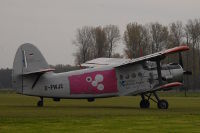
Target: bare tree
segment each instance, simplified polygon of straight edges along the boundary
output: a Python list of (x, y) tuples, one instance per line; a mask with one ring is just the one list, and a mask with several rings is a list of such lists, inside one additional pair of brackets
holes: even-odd
[(115, 25), (108, 25), (103, 28), (103, 29), (105, 33), (106, 37), (106, 39), (108, 47), (108, 57), (110, 58), (112, 56), (114, 48), (117, 46), (117, 43), (120, 39), (120, 33), (119, 28)]
[(157, 22), (155, 23), (150, 24), (150, 30), (152, 41), (152, 53), (157, 52), (162, 50), (166, 47), (168, 39), (168, 29), (167, 27), (162, 25)]
[(143, 56), (151, 53), (151, 44), (150, 46), (151, 42), (150, 31), (148, 25), (144, 25), (143, 27), (142, 25), (142, 30), (141, 35), (142, 41), (140, 45), (140, 49), (142, 49), (142, 50), (141, 53), (142, 51), (141, 56)]
[[(166, 45), (167, 48), (171, 48), (177, 46), (178, 46), (183, 42), (184, 38), (184, 34), (183, 29), (182, 22), (178, 21), (176, 22), (174, 22), (169, 25), (169, 30), (168, 43)], [(176, 54), (172, 55), (171, 55), (167, 58), (168, 60), (168, 62), (178, 62), (178, 57), (180, 57)], [(181, 54), (180, 52), (179, 54)], [(185, 54), (184, 52), (183, 54)]]
[(99, 26), (99, 27), (94, 28), (93, 32), (93, 36), (95, 41), (94, 46), (94, 51), (93, 51), (95, 54), (95, 58), (103, 57), (107, 57), (108, 50), (108, 46), (106, 42), (107, 42), (106, 38), (106, 34), (103, 29), (103, 28)]
[(75, 58), (75, 62), (76, 64), (80, 64), (87, 61), (95, 58), (104, 57), (111, 57), (112, 55), (113, 50), (116, 46), (117, 41), (119, 41), (120, 37), (119, 30), (117, 26), (111, 25), (109, 25), (103, 28), (101, 26), (95, 27), (87, 27), (89, 26), (81, 27), (83, 28), (77, 30), (76, 38), (74, 42), (73, 42), (77, 47), (78, 48), (76, 52), (77, 53), (74, 53)]
[(78, 64), (80, 64), (87, 61), (88, 60), (92, 59), (92, 57), (91, 53), (93, 50), (93, 45), (94, 41), (93, 36), (93, 29), (92, 27), (88, 27), (86, 26), (82, 28), (77, 30), (76, 39), (73, 43), (78, 47), (78, 49), (76, 53), (74, 55), (76, 59), (75, 58), (75, 63)]
[(142, 25), (141, 25), (137, 23), (129, 23), (126, 28), (125, 32), (124, 33), (124, 40), (126, 48), (124, 49), (125, 53), (128, 58), (136, 58), (142, 56), (146, 54), (148, 54), (149, 42), (149, 34), (147, 28)]
[(181, 21), (176, 21), (178, 22), (174, 22), (169, 25), (169, 43), (168, 48), (180, 45), (183, 40), (184, 36), (183, 28), (182, 23)]

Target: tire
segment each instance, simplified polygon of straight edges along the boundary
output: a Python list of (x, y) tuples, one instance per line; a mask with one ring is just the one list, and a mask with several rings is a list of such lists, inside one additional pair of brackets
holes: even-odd
[(43, 101), (38, 101), (37, 106), (39, 107), (43, 107)]
[(149, 100), (145, 99), (143, 100), (141, 100), (140, 104), (140, 108), (149, 108), (150, 107), (150, 103)]
[(88, 100), (87, 98), (88, 102), (94, 102), (96, 100), (93, 98), (88, 98)]
[(168, 109), (168, 102), (165, 100), (161, 100), (159, 101), (158, 101), (157, 105), (159, 109)]
[(53, 101), (58, 102), (60, 101), (60, 98), (53, 98)]

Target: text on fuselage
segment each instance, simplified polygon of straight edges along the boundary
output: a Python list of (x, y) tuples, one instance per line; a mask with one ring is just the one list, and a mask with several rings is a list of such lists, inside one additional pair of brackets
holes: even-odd
[(54, 90), (63, 89), (63, 84), (52, 84), (48, 85), (45, 85), (44, 87), (45, 91), (50, 90)]

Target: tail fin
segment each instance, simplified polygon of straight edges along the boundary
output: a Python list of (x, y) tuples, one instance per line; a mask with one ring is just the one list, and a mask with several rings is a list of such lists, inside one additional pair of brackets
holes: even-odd
[[(25, 78), (24, 75), (34, 74), (48, 72), (46, 71), (50, 71), (53, 69), (50, 69), (48, 64), (47, 63), (45, 59), (41, 53), (34, 45), (27, 43), (22, 45), (18, 48), (18, 49), (16, 53), (14, 61), (13, 66), (12, 78), (13, 88), (16, 89), (17, 93), (23, 93), (24, 83)], [(34, 80), (36, 79), (32, 79), (32, 82), (34, 82)], [(33, 76), (33, 78), (37, 77), (35, 76)], [(30, 78), (29, 81), (30, 83)], [(29, 84), (28, 86), (30, 86)]]

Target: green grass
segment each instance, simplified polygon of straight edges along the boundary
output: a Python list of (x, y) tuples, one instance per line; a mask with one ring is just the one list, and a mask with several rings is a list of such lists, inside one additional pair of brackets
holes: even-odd
[(54, 102), (50, 99), (45, 99), (45, 106), (41, 108), (36, 107), (36, 104), (39, 98), (24, 96), (8, 92), (0, 92), (0, 133), (10, 133), (14, 132), (16, 133), (29, 132), (33, 133), (44, 132), (52, 133), (57, 132), (82, 132), (87, 133), (100, 132), (98, 133), (106, 132), (129, 133), (152, 132), (182, 133), (184, 132), (189, 133), (193, 132), (196, 133), (200, 132), (200, 94), (190, 94), (190, 96), (194, 95), (196, 97), (184, 97), (181, 95), (176, 96), (173, 92), (171, 97), (169, 92), (166, 96), (162, 93), (163, 98), (168, 100), (169, 104), (169, 110), (161, 110), (157, 109), (157, 105), (151, 101), (151, 109), (140, 109), (139, 107), (140, 97), (121, 97), (102, 99), (97, 99), (94, 103), (89, 103), (85, 100), (61, 100), (61, 102)]

